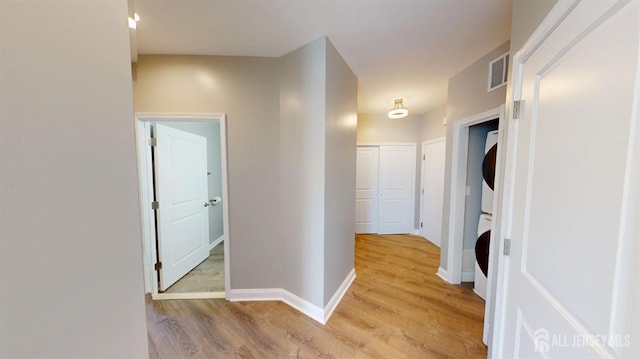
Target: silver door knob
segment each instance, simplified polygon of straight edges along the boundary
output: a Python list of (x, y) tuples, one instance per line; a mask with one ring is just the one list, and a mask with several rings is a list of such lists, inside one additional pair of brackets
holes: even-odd
[(212, 205), (212, 203), (210, 203), (209, 201), (204, 203), (204, 207), (207, 207)]

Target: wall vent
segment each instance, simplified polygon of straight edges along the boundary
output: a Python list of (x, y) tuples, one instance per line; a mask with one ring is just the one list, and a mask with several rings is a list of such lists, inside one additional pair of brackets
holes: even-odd
[(507, 53), (490, 62), (489, 67), (488, 92), (495, 90), (507, 84), (509, 61), (509, 53)]

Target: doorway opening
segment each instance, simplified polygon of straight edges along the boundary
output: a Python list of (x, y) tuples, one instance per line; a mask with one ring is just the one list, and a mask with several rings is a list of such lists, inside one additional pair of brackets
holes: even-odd
[[(480, 226), (489, 231), (487, 250), (488, 257), (485, 282), (481, 284), (485, 300), (485, 322), (482, 340), (486, 343), (488, 334), (492, 327), (490, 311), (495, 300), (495, 293), (498, 256), (499, 216), (494, 215), (492, 220), (487, 221), (487, 213), (496, 215), (501, 195), (500, 168), (505, 119), (505, 107), (503, 106), (455, 122), (453, 130), (451, 177), (451, 194), (450, 198), (448, 238), (442, 238), (448, 242), (447, 271), (441, 274), (449, 283), (454, 284), (476, 280), (475, 271), (479, 271), (475, 246), (478, 242)], [(488, 203), (482, 204), (482, 195), (484, 183), (479, 183), (474, 188), (470, 186), (469, 177), (471, 177), (470, 168), (476, 166), (470, 156), (470, 146), (477, 142), (479, 147), (474, 150), (474, 156), (485, 157), (487, 134), (497, 127), (498, 134), (495, 139), (496, 143), (494, 177), (492, 195)], [(482, 162), (477, 174), (482, 177)]]
[(142, 220), (145, 292), (150, 293), (153, 299), (227, 298), (230, 278), (230, 250), (226, 142), (226, 116), (222, 114), (163, 114), (137, 113), (135, 122), (138, 163), (140, 207)]

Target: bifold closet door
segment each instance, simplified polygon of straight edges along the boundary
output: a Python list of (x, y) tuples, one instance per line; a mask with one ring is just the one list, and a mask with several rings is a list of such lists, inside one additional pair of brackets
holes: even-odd
[(411, 233), (413, 228), (414, 187), (416, 145), (371, 145), (357, 147), (356, 196), (356, 218), (355, 229), (356, 233), (373, 233), (388, 234)]

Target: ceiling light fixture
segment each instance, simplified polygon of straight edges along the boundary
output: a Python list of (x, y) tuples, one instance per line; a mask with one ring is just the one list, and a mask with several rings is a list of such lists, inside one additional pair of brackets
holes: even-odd
[(140, 20), (140, 18), (138, 14), (136, 13), (135, 12), (132, 19), (132, 17), (128, 17), (128, 25), (130, 29), (136, 29), (137, 27), (137, 22), (141, 21)]
[(408, 111), (403, 105), (403, 99), (396, 99), (394, 103), (394, 107), (388, 112), (388, 117), (391, 119), (398, 119), (406, 117), (408, 115)]

